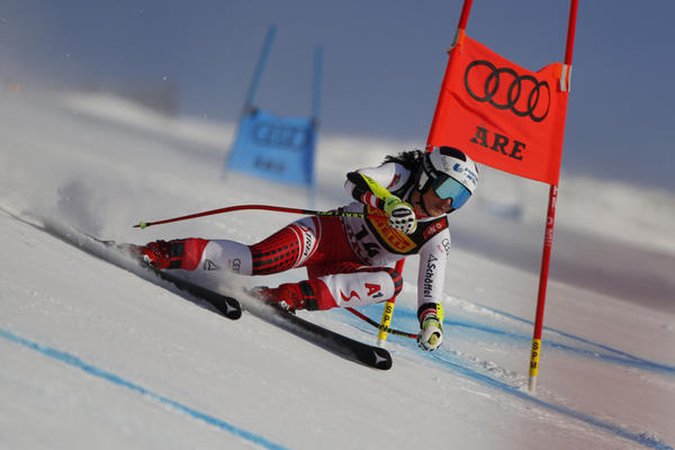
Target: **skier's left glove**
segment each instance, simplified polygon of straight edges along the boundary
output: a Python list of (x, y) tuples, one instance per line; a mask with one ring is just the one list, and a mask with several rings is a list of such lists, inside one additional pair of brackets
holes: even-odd
[(441, 345), (443, 338), (442, 326), (444, 314), (441, 303), (424, 303), (418, 310), (418, 317), (420, 321), (420, 332), (417, 341), (420, 348), (424, 350), (431, 351), (435, 350)]
[(412, 234), (417, 227), (417, 220), (412, 206), (394, 195), (391, 195), (384, 200), (384, 210), (388, 217), (390, 226), (406, 234)]

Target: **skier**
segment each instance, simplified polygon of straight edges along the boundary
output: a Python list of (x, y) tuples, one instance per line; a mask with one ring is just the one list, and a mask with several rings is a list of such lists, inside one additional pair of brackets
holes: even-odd
[(249, 245), (229, 240), (211, 240), (192, 238), (150, 242), (141, 249), (144, 259), (158, 269), (223, 270), (243, 275), (268, 275), (300, 267), (307, 268), (308, 280), (282, 284), (276, 288), (259, 288), (256, 293), (265, 301), (276, 302), (288, 309), (326, 310), (335, 307), (355, 307), (385, 301), (399, 294), (402, 288), (402, 277), (392, 267), (399, 259), (419, 253), (418, 290), (419, 347), (426, 350), (436, 350), (442, 342), (443, 309), (441, 303), (450, 238), (447, 215), (463, 206), (474, 192), (478, 182), (478, 170), (474, 162), (461, 150), (450, 147), (438, 147), (429, 152), (414, 150), (387, 157), (379, 167), (360, 169), (347, 174), (346, 189), (356, 201), (342, 208), (346, 211), (367, 213), (365, 217), (327, 216), (311, 216), (295, 221), (258, 243)]

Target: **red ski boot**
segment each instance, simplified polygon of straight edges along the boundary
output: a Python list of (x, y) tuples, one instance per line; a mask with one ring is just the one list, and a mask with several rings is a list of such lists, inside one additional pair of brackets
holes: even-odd
[(280, 307), (287, 310), (292, 311), (304, 309), (310, 310), (325, 310), (337, 306), (327, 287), (323, 281), (315, 279), (294, 283), (281, 284), (278, 288), (260, 287), (254, 289), (254, 295), (263, 301)]
[(199, 264), (204, 249), (208, 243), (207, 240), (195, 238), (168, 241), (160, 240), (151, 242), (139, 248), (139, 252), (142, 259), (148, 264), (160, 269), (177, 269), (192, 270), (196, 269)]

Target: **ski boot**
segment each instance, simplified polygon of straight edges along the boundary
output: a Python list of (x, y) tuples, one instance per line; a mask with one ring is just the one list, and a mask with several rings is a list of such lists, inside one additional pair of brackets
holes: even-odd
[(190, 238), (188, 239), (180, 239), (168, 241), (160, 240), (151, 242), (143, 246), (138, 247), (138, 253), (143, 262), (157, 269), (175, 269), (194, 270), (199, 264), (204, 249), (208, 243), (206, 239)]
[[(290, 283), (282, 284), (276, 288), (262, 287), (257, 287), (252, 290), (252, 295), (264, 302), (274, 307), (293, 313), (297, 310), (316, 310), (320, 309), (318, 305), (317, 298), (311, 281), (304, 281), (297, 283)], [(320, 283), (320, 281), (315, 281), (315, 283)]]

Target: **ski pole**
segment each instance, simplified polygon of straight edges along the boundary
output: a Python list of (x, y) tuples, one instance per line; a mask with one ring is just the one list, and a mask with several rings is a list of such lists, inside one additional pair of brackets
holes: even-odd
[(237, 205), (206, 211), (191, 214), (172, 218), (149, 222), (141, 221), (132, 227), (143, 229), (151, 226), (192, 219), (207, 216), (237, 211), (248, 210), (264, 210), (289, 213), (322, 216), (355, 217), (365, 217), (367, 214), (363, 212), (353, 212), (345, 211), (341, 208), (334, 210), (321, 211), (297, 208), (269, 205), (248, 204), (244, 205)]
[[(379, 329), (377, 342), (378, 346), (383, 347), (387, 339), (388, 333), (393, 316), (395, 306), (396, 296), (395, 296), (390, 299), (386, 301), (384, 307), (380, 325)], [(405, 263), (405, 257), (396, 262), (395, 270), (401, 275), (403, 271), (403, 267)]]
[(413, 339), (417, 339), (418, 335), (417, 334), (399, 330), (388, 327), (389, 326), (385, 327), (369, 317), (355, 309), (351, 308), (344, 308), (348, 311), (365, 321), (369, 324), (377, 328), (390, 334), (406, 337)]

